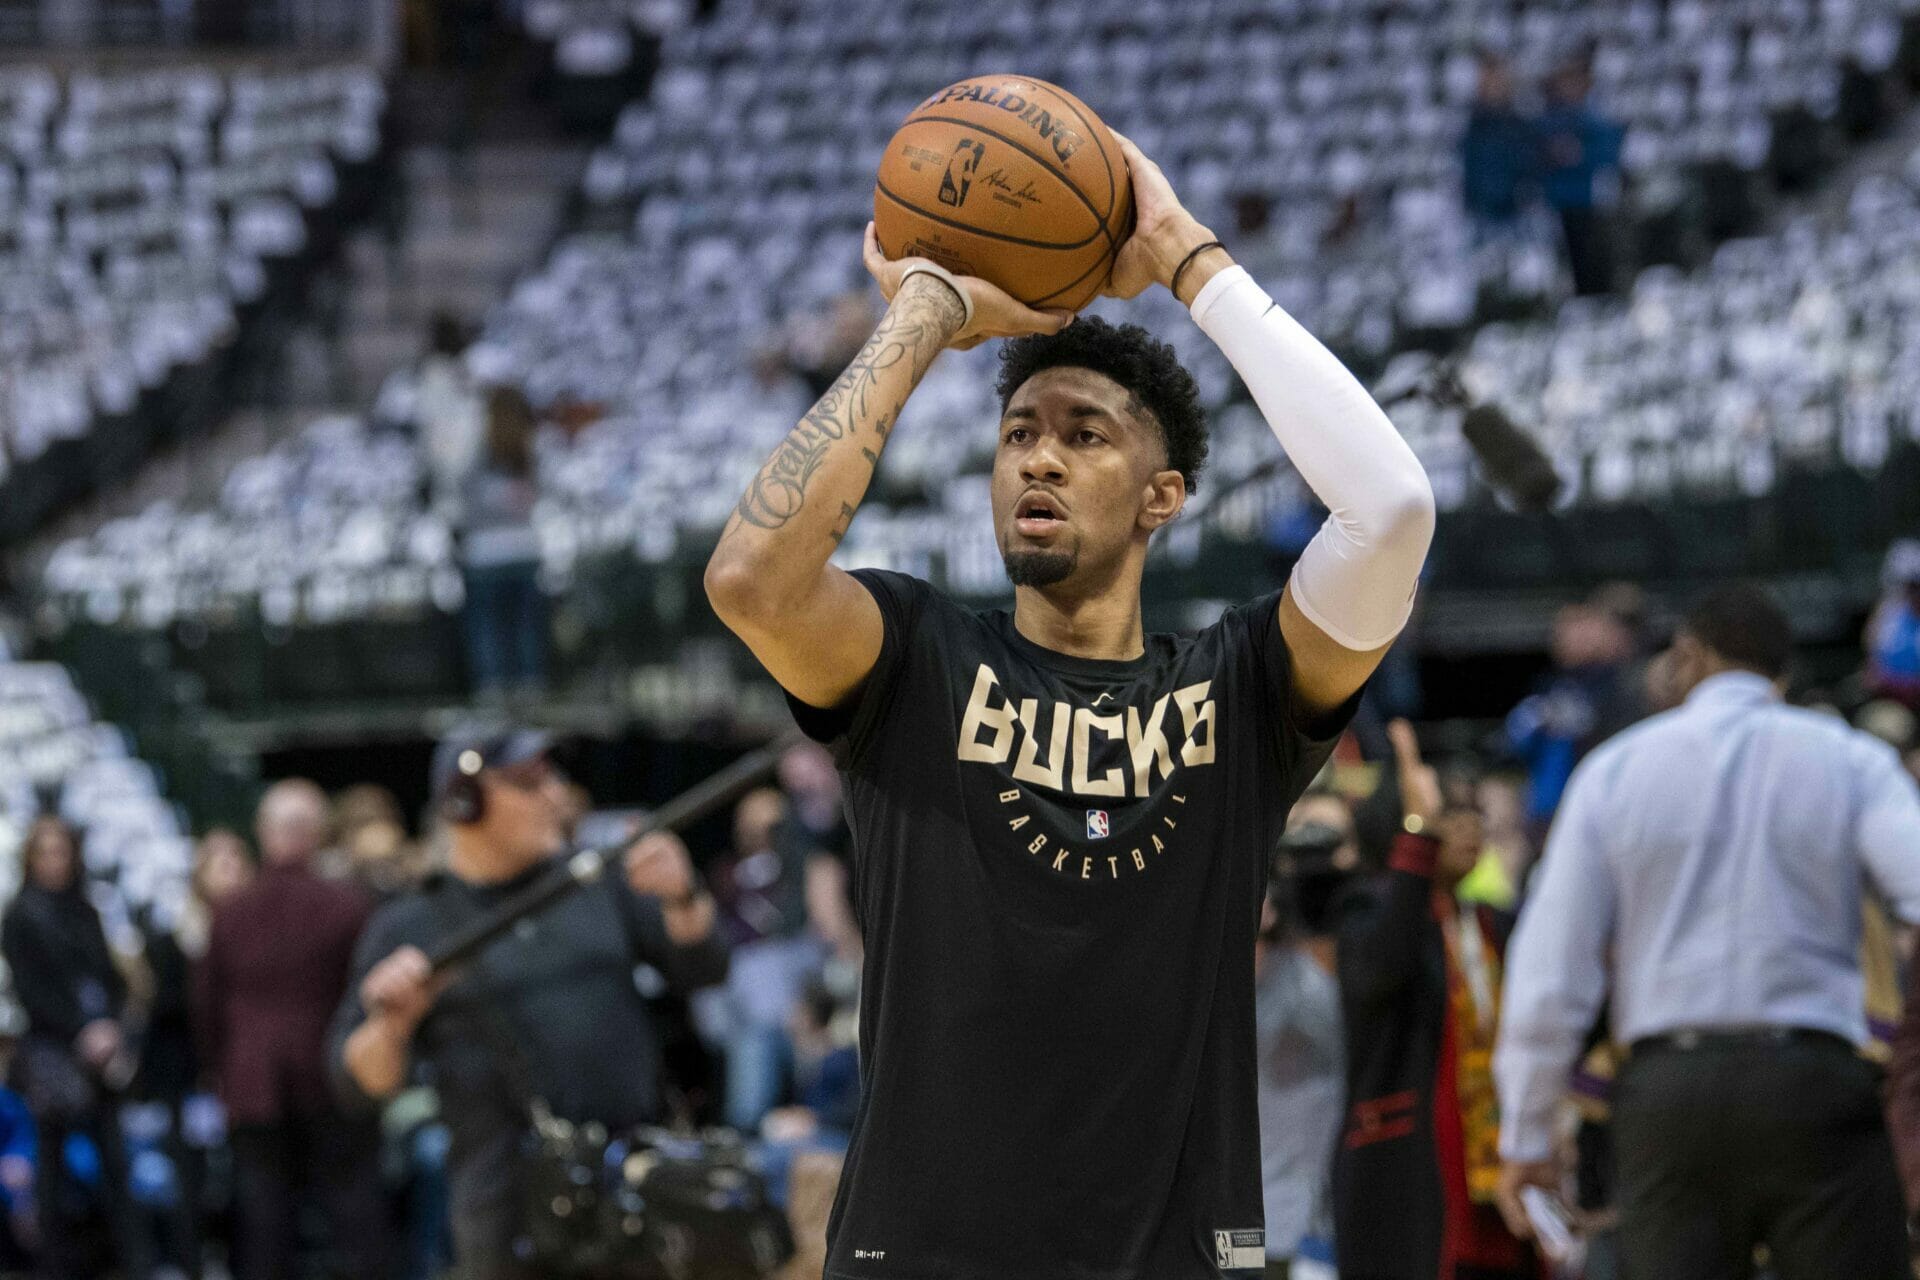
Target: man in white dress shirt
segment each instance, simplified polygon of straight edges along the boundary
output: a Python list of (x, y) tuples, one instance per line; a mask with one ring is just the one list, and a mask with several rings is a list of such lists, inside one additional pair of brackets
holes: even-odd
[(1779, 1280), (1898, 1280), (1908, 1276), (1901, 1196), (1880, 1103), (1878, 1072), (1854, 1051), (1866, 1038), (1859, 957), (1862, 894), (1875, 891), (1902, 920), (1920, 923), (1920, 794), (1890, 747), (1832, 718), (1782, 705), (1778, 688), (1792, 649), (1787, 619), (1758, 589), (1729, 586), (1710, 596), (1684, 623), (1671, 655), (1683, 705), (1626, 731), (1591, 754), (1573, 775), (1508, 955), (1506, 1002), (1495, 1062), (1502, 1111), (1503, 1211), (1522, 1229), (1521, 1188), (1557, 1186), (1552, 1123), (1582, 1042), (1610, 992), (1613, 1039), (1632, 1048), (1614, 1095), (1622, 1280), (1746, 1280), (1756, 1245), (1768, 1245)]

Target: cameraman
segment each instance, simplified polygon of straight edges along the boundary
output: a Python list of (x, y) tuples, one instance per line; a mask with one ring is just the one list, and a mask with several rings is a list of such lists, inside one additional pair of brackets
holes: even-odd
[(727, 971), (727, 954), (714, 932), (714, 909), (677, 838), (661, 834), (642, 839), (626, 854), (625, 873), (570, 895), (528, 919), (453, 975), (433, 975), (423, 950), (544, 875), (563, 848), (564, 781), (547, 760), (547, 735), (525, 730), (469, 725), (450, 734), (435, 750), (432, 768), (433, 800), (451, 835), (449, 867), (377, 913), (357, 947), (354, 984), (334, 1024), (331, 1059), (342, 1096), (366, 1108), (392, 1096), (420, 1068), (437, 1090), (451, 1134), (449, 1167), (456, 1260), (464, 1277), (493, 1280), (538, 1274), (514, 1255), (526, 1203), (523, 1160), (532, 1098), (540, 1098), (562, 1120), (600, 1122), (613, 1132), (663, 1119), (661, 1039), (633, 977), (637, 964), (650, 964), (681, 990), (717, 983)]

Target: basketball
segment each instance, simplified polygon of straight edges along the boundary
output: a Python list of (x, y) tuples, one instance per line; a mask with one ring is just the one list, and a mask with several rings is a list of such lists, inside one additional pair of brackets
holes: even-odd
[(988, 75), (963, 80), (932, 95), (911, 113), (889, 142), (879, 168), (875, 192), (875, 231), (881, 250), (888, 258), (925, 257), (956, 273), (986, 279), (1028, 305), (1077, 310), (1093, 299), (1107, 279), (1114, 255), (1133, 227), (1130, 173), (1120, 148), (1103, 122), (1074, 95), (1051, 83), (1017, 75)]

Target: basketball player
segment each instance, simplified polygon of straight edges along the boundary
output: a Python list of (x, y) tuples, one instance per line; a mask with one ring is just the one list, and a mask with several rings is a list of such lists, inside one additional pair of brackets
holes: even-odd
[[(1432, 494), (1417, 461), (1376, 405), (1336, 359), (1279, 308), (1179, 202), (1160, 170), (1123, 139), (1132, 168), (1138, 227), (1117, 256), (1106, 292), (1131, 298), (1155, 283), (1172, 289), (1234, 363), (1294, 464), (1333, 513), (1285, 585), (1191, 637), (1142, 633), (1139, 589), (1150, 536), (1180, 514), (1207, 449), (1194, 383), (1168, 348), (1140, 329), (1031, 310), (978, 279), (953, 277), (925, 260), (885, 261), (869, 229), (865, 260), (891, 304), (868, 343), (753, 479), (716, 547), (705, 578), (712, 605), (786, 690), (799, 723), (838, 753), (855, 841), (855, 895), (867, 945), (861, 1036), (865, 1089), (829, 1231), (829, 1280), (1184, 1280), (1261, 1271), (1263, 1258), (1252, 963), (1268, 855), (1294, 799), (1324, 761), (1362, 686), (1405, 621), (1433, 525)], [(993, 525), (1016, 596), (1012, 613), (967, 611), (905, 574), (838, 570), (828, 561), (867, 489), (901, 408), (941, 348), (969, 346), (1003, 336), (999, 437), (992, 478)]]

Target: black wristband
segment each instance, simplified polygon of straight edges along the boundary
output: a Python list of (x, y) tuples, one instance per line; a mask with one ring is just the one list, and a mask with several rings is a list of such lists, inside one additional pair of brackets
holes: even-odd
[(1184, 273), (1200, 254), (1211, 249), (1225, 249), (1224, 244), (1216, 239), (1197, 246), (1184, 257), (1173, 272), (1169, 288), (1171, 293), (1178, 299), (1180, 281)]

